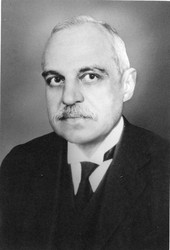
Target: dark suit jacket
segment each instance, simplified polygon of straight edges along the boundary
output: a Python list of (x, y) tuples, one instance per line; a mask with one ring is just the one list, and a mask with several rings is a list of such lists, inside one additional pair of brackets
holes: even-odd
[[(82, 224), (86, 229), (86, 221), (94, 219), (95, 229), (92, 229), (93, 234), (89, 235), (90, 239), (84, 238), (84, 244), (75, 249), (108, 250), (168, 250), (168, 189), (169, 185), (168, 166), (168, 150), (169, 146), (167, 142), (150, 132), (132, 125), (125, 121), (125, 128), (121, 139), (116, 148), (114, 158), (111, 164), (101, 203), (97, 212), (91, 210), (95, 207), (89, 209)], [(0, 195), (1, 199), (1, 249), (20, 250), (56, 249), (53, 244), (53, 240), (55, 233), (55, 229), (58, 222), (58, 209), (61, 198), (61, 175), (63, 167), (66, 165), (67, 155), (67, 142), (53, 133), (35, 139), (25, 144), (15, 147), (7, 156), (2, 163), (0, 179), (1, 183)], [(64, 250), (76, 248), (67, 246)]]

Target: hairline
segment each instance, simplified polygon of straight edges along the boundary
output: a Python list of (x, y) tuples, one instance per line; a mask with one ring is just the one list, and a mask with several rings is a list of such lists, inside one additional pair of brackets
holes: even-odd
[[(105, 33), (107, 37), (106, 39), (107, 39), (111, 46), (111, 50), (113, 51), (113, 59), (117, 67), (119, 73), (122, 74), (126, 68), (129, 68), (130, 66), (129, 60), (126, 51), (125, 45), (123, 41), (118, 34), (118, 32), (106, 22), (96, 20), (89, 16), (77, 16), (79, 17), (74, 17), (56, 25), (52, 30), (51, 35), (48, 40), (46, 46), (47, 47), (49, 42), (54, 34), (55, 34), (63, 30), (71, 29), (72, 27), (77, 26), (81, 26), (81, 25), (89, 23), (89, 24), (93, 24), (98, 28), (99, 28), (101, 32)], [(123, 57), (122, 54), (122, 49), (123, 51)], [(121, 48), (118, 47), (122, 46), (121, 47)], [(43, 61), (42, 64), (43, 66)]]

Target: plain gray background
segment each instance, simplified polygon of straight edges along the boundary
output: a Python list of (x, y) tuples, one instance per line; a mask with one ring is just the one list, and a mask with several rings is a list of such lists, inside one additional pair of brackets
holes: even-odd
[(169, 112), (169, 101), (168, 101), (170, 90), (169, 82), (170, 68), (170, 38), (169, 34), (170, 26), (170, 2), (147, 2), (79, 1), (34, 0), (3, 0), (2, 3), (2, 128), (1, 159), (6, 155), (13, 146), (22, 143), (51, 131), (46, 112), (45, 93), (45, 83), (41, 76), (41, 69), (40, 65), (42, 52), (46, 41), (51, 31), (55, 24), (75, 15), (90, 15), (99, 20), (104, 20), (114, 26), (125, 42), (132, 67), (136, 68), (138, 73), (137, 85), (133, 99), (125, 104), (124, 114), (130, 122), (151, 130), (161, 135), (162, 137), (167, 138), (170, 131)]

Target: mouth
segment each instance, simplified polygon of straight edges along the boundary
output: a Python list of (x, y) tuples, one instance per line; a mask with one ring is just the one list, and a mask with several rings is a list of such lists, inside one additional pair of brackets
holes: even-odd
[(58, 120), (63, 121), (72, 121), (85, 120), (91, 120), (91, 118), (89, 117), (81, 117), (77, 116), (79, 117), (63, 117), (60, 119)]
[(85, 116), (81, 115), (83, 116), (77, 115), (73, 114), (75, 115), (64, 115), (58, 119), (61, 120), (71, 120), (84, 119), (93, 119), (89, 116)]

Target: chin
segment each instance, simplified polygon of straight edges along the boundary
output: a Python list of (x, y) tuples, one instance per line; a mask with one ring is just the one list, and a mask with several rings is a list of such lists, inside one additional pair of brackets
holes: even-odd
[[(62, 122), (57, 123), (52, 121), (50, 123), (55, 133), (62, 137), (68, 141), (72, 143), (79, 144), (85, 144), (92, 141), (96, 139), (96, 138), (94, 134), (95, 129), (90, 126), (87, 127), (87, 125), (85, 126), (82, 124), (78, 122), (77, 124), (61, 123)], [(91, 127), (91, 129), (88, 128)]]
[(81, 134), (82, 135), (75, 134), (77, 133), (73, 134), (74, 133), (70, 134), (66, 134), (60, 135), (68, 141), (72, 143), (79, 144), (85, 144), (90, 141), (91, 141), (91, 138), (89, 138), (85, 135)]
[(95, 140), (95, 136), (90, 133), (89, 135), (87, 131), (82, 132), (84, 131), (57, 131), (55, 130), (56, 133), (71, 143), (80, 144), (84, 144), (89, 143), (94, 140)]

